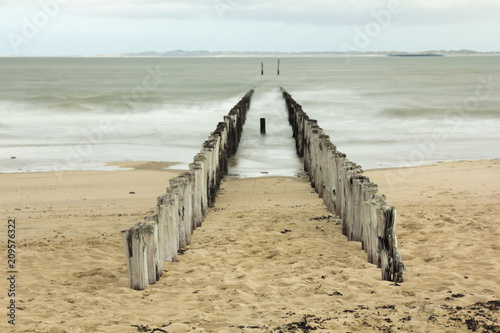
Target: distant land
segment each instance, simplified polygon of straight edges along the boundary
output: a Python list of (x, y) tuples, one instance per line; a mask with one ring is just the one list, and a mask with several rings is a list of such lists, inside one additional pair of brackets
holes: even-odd
[(0, 58), (3, 57), (194, 57), (280, 57), (352, 57), (383, 57), (387, 56), (396, 57), (429, 57), (452, 56), (500, 56), (500, 51), (481, 52), (463, 49), (461, 50), (432, 50), (420, 52), (390, 51), (375, 51), (363, 52), (359, 51), (339, 52), (328, 51), (310, 52), (275, 52), (253, 51), (242, 52), (240, 51), (213, 51), (213, 52), (202, 50), (193, 51), (179, 50), (175, 50), (163, 52), (151, 51), (132, 53), (118, 53), (93, 55), (53, 56), (22, 56), (4, 55), (0, 54)]
[(119, 53), (115, 54), (97, 55), (100, 57), (329, 57), (352, 56), (385, 56), (408, 57), (415, 56), (419, 57), (436, 56), (451, 56), (500, 55), (500, 52), (479, 52), (471, 50), (433, 50), (421, 52), (380, 51), (376, 52), (359, 52), (355, 51), (349, 52), (267, 52), (251, 51), (247, 52), (231, 51), (219, 51), (213, 52), (201, 50), (197, 51), (174, 50), (165, 52), (150, 51), (135, 53)]

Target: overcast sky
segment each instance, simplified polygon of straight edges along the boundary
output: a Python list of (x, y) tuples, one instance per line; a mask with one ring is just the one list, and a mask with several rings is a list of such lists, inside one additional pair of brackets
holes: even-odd
[(28, 55), (32, 56), (75, 55), (88, 55), (153, 51), (183, 50), (234, 51), (274, 51), (295, 52), (318, 51), (376, 51), (389, 50), (409, 51), (470, 49), (478, 51), (500, 51), (500, 0), (272, 0), (46, 0), (0, 0), (0, 55)]

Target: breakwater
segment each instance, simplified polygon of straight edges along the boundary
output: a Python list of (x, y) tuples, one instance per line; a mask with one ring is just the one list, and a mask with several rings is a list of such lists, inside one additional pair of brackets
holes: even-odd
[(216, 129), (203, 144), (200, 152), (195, 157), (188, 170), (171, 180), (166, 192), (158, 197), (154, 215), (146, 217), (144, 222), (140, 222), (126, 230), (122, 231), (122, 238), (125, 252), (130, 283), (130, 288), (137, 290), (144, 290), (151, 284), (155, 284), (163, 273), (163, 261), (177, 261), (178, 252), (183, 250), (191, 241), (191, 235), (194, 230), (201, 225), (210, 207), (214, 205), (221, 181), (228, 171), (228, 159), (237, 152), (246, 117), (254, 90), (252, 89), (233, 107), (223, 121), (218, 123)]
[(336, 146), (330, 141), (330, 137), (323, 132), (317, 121), (312, 119), (302, 110), (302, 106), (296, 102), (288, 92), (282, 88), (283, 97), (286, 102), (288, 112), (289, 122), (292, 128), (298, 156), (304, 160), (304, 168), (309, 174), (312, 186), (323, 200), (328, 210), (342, 219), (342, 233), (351, 241), (360, 241), (370, 263), (375, 264), (381, 269), (383, 280), (398, 282), (403, 282), (403, 272), (406, 268), (397, 247), (396, 226), (396, 209), (387, 205), (385, 196), (377, 193), (379, 188), (364, 175), (361, 167), (355, 163), (348, 160), (345, 154), (337, 150)]

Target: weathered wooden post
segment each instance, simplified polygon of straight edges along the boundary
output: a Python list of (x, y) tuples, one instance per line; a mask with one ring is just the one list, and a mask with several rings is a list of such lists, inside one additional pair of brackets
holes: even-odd
[(157, 281), (163, 274), (163, 262), (165, 259), (166, 227), (165, 221), (161, 220), (158, 214), (159, 210), (157, 205), (155, 208), (155, 215), (145, 217), (145, 224), (149, 223), (154, 225), (154, 242), (153, 242), (155, 250), (155, 257), (157, 276)]
[(203, 180), (202, 182), (203, 174), (203, 168), (202, 163), (197, 160), (198, 157), (195, 157), (195, 161), (189, 165), (190, 171), (192, 171), (194, 175), (194, 181), (193, 204), (193, 229), (198, 228), (201, 224), (203, 220), (204, 215), (203, 214), (203, 205), (202, 201), (203, 185)]
[(186, 223), (187, 225), (186, 216), (185, 205), (187, 200), (184, 196), (184, 191), (185, 185), (182, 178), (178, 176), (178, 177), (170, 180), (170, 186), (167, 190), (169, 194), (173, 194), (177, 195), (178, 201), (176, 209), (178, 216), (179, 241), (178, 248), (186, 248), (188, 244), (188, 238), (191, 235), (186, 235)]
[(170, 193), (172, 194), (167, 193), (161, 203), (161, 209), (165, 210), (166, 218), (168, 222), (167, 227), (168, 251), (165, 260), (174, 262), (178, 261), (178, 256), (180, 233), (178, 208), (179, 204), (179, 196), (176, 194)]
[(201, 186), (200, 190), (201, 200), (201, 207), (202, 221), (200, 221), (198, 226), (200, 226), (203, 220), (208, 212), (208, 198), (207, 194), (208, 184), (208, 160), (206, 155), (200, 152), (195, 157), (195, 162), (201, 167), (200, 180)]
[(336, 178), (337, 176), (336, 183), (336, 210), (335, 214), (338, 216), (343, 216), (343, 204), (344, 200), (343, 181), (343, 166), (346, 160), (346, 155), (341, 152), (337, 152), (335, 156), (335, 160)]
[(278, 77), (280, 74), (280, 60), (278, 57), (277, 72)]
[(159, 203), (160, 199), (157, 199), (158, 203), (155, 209), (155, 214), (158, 227), (158, 251), (159, 257), (162, 261), (167, 260), (168, 246), (168, 235), (167, 226), (168, 222), (166, 218), (165, 210), (161, 208)]
[(192, 171), (188, 171), (182, 174), (185, 180), (185, 196), (188, 200), (186, 201), (185, 210), (187, 223), (186, 226), (186, 230), (188, 245), (191, 243), (191, 234), (196, 228), (195, 224), (194, 215), (194, 203), (195, 181), (195, 173)]
[(336, 181), (337, 177), (336, 168), (336, 156), (337, 150), (335, 145), (333, 145), (329, 139), (324, 138), (324, 146), (326, 150), (325, 156), (325, 160), (324, 164), (326, 165), (324, 170), (325, 186), (324, 190), (323, 197), (324, 202), (328, 209), (331, 213), (335, 213), (336, 209)]
[(146, 243), (140, 223), (122, 232), (122, 236), (123, 244), (125, 249), (128, 272), (129, 274), (130, 288), (136, 290), (143, 290), (147, 288), (149, 284), (148, 279), (147, 254), (146, 247)]
[(378, 258), (377, 251), (378, 247), (376, 244), (378, 241), (376, 230), (376, 221), (373, 221), (371, 215), (370, 203), (378, 192), (378, 187), (375, 183), (367, 182), (362, 185), (363, 198), (361, 202), (361, 213), (360, 218), (363, 228), (362, 243), (362, 247), (367, 254), (367, 258), (368, 262), (378, 265)]
[(262, 134), (266, 134), (266, 119), (264, 118), (260, 118), (260, 133)]
[(384, 220), (384, 228), (385, 230), (383, 240), (384, 238), (384, 243), (385, 249), (384, 249), (387, 253), (389, 260), (389, 270), (382, 268), (382, 277), (384, 280), (398, 282), (403, 282), (403, 271), (406, 270), (406, 266), (404, 264), (401, 260), (401, 256), (397, 248), (396, 225), (396, 221), (397, 213), (395, 208), (386, 206), (383, 208)]
[(163, 273), (163, 258), (160, 260), (158, 249), (158, 233), (157, 216), (154, 216), (145, 218), (146, 222), (142, 224), (142, 232), (143, 232), (146, 245), (147, 264), (148, 274), (148, 281), (150, 285), (155, 284)]
[(261, 75), (264, 75), (264, 65), (262, 61), (261, 64)]
[(209, 196), (209, 207), (214, 207), (220, 183), (221, 167), (220, 163), (221, 161), (220, 157), (221, 147), (221, 140), (219, 135), (212, 135), (209, 139), (210, 147), (212, 147), (212, 171)]

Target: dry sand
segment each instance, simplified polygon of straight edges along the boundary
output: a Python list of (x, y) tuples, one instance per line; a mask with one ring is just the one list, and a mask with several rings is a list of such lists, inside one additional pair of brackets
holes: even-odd
[[(382, 170), (366, 172), (398, 210), (398, 231), (399, 249), (407, 266), (404, 283), (398, 286), (380, 279), (380, 270), (368, 263), (359, 243), (347, 242), (335, 218), (326, 218), (329, 214), (305, 179), (291, 178), (225, 179), (216, 204), (201, 227), (194, 232), (192, 243), (179, 262), (165, 264), (165, 273), (157, 284), (144, 291), (130, 291), (120, 232), (149, 214), (176, 171), (165, 171), (162, 164), (154, 163), (135, 165), (139, 170), (104, 172), (84, 172), (16, 174), (0, 174), (1, 206), (3, 220), (1, 236), (2, 259), (6, 267), (7, 219), (17, 218), (17, 243), (16, 332), (137, 332), (141, 331), (172, 332), (306, 332), (315, 328), (320, 332), (465, 332), (477, 325), (479, 331), (498, 332), (500, 289), (500, 195), (498, 187), (500, 176), (500, 160), (483, 161), (443, 163), (417, 168)], [(6, 278), (2, 277), (0, 287), (1, 320), (0, 331), (10, 330), (5, 314), (8, 303)]]

